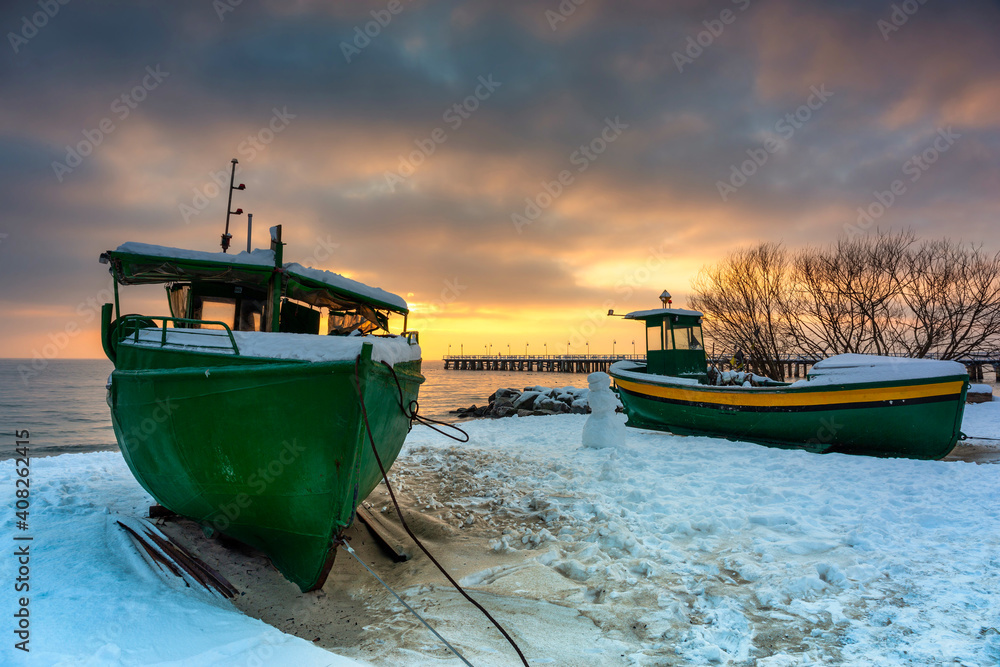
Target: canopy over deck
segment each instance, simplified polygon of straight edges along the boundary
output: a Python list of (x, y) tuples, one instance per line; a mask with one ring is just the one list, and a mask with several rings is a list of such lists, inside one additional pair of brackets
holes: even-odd
[(180, 281), (198, 280), (245, 284), (265, 289), (275, 269), (282, 273), (286, 296), (319, 307), (324, 306), (333, 309), (375, 308), (406, 315), (408, 310), (405, 299), (379, 288), (372, 287), (332, 272), (304, 267), (297, 263), (284, 263), (280, 269), (275, 268), (275, 251), (260, 249), (232, 254), (197, 251), (133, 242), (129, 242), (102, 254), (102, 260), (109, 260), (116, 280), (122, 285), (166, 283)]

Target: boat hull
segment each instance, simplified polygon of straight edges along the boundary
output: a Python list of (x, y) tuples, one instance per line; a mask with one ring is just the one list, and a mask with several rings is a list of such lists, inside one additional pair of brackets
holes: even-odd
[[(336, 535), (352, 523), (355, 509), (381, 480), (362, 417), (356, 381), (357, 372), (375, 443), (386, 470), (397, 458), (410, 424), (401, 409), (396, 381), (386, 366), (370, 361), (371, 347), (365, 344), (360, 360), (313, 363), (239, 359), (217, 355), (189, 355), (179, 352), (119, 348), (116, 370), (112, 374), (108, 395), (114, 429), (125, 460), (139, 483), (165, 508), (264, 551), (283, 575), (305, 591), (321, 587), (333, 561)], [(419, 361), (396, 364), (395, 368), (405, 404), (416, 398), (420, 382)]]
[(649, 381), (638, 377), (639, 373), (616, 374), (614, 367), (610, 373), (614, 379), (630, 426), (671, 432), (684, 435), (708, 435), (786, 448), (797, 448), (820, 453), (837, 452), (885, 457), (905, 457), (921, 459), (940, 459), (950, 452), (959, 437), (968, 378), (964, 376), (941, 377), (932, 379), (811, 387), (784, 387), (747, 389), (671, 383), (668, 378), (651, 375)]

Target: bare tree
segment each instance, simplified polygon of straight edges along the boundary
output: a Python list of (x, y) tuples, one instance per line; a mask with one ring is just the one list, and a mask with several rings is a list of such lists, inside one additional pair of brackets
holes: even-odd
[(792, 280), (795, 294), (794, 308), (800, 315), (793, 321), (792, 334), (800, 351), (812, 354), (868, 353), (884, 355), (904, 351), (903, 339), (907, 328), (906, 312), (900, 295), (911, 276), (906, 270), (910, 247), (916, 239), (911, 232), (894, 233), (880, 233), (852, 239), (843, 239), (831, 246), (820, 248), (808, 248), (796, 256)]
[(750, 356), (754, 370), (776, 379), (784, 379), (784, 367), (779, 360), (782, 354), (788, 352), (791, 341), (788, 335), (788, 304), (790, 296), (787, 277), (789, 268), (787, 252), (780, 244), (762, 243), (755, 247), (736, 250), (720, 263), (702, 269), (693, 287), (693, 306), (704, 313), (710, 324), (710, 338), (731, 352), (741, 349)]
[(960, 358), (994, 344), (1000, 339), (1000, 253), (990, 256), (974, 245), (962, 245), (945, 239), (925, 242), (907, 258), (906, 271), (908, 275), (901, 297), (912, 315), (907, 351), (910, 356), (923, 357), (930, 354), (945, 359)]
[(991, 256), (975, 245), (964, 245), (945, 239), (919, 243), (911, 231), (877, 232), (863, 237), (844, 239), (830, 246), (805, 248), (790, 259), (781, 244), (765, 243), (735, 251), (718, 264), (702, 269), (693, 286), (693, 306), (705, 313), (710, 325), (706, 335), (729, 351), (741, 349), (753, 358), (756, 370), (776, 379), (784, 379), (783, 354), (800, 354), (823, 357), (845, 353), (855, 353), (956, 359), (1000, 345), (1000, 253)]

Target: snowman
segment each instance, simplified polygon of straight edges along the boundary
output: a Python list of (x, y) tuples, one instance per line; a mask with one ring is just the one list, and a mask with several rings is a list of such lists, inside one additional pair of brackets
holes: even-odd
[(588, 375), (589, 391), (588, 399), (591, 412), (584, 426), (582, 434), (582, 443), (584, 447), (601, 449), (615, 446), (624, 441), (624, 424), (617, 418), (616, 409), (619, 403), (617, 396), (610, 390), (610, 376), (603, 372), (596, 372)]

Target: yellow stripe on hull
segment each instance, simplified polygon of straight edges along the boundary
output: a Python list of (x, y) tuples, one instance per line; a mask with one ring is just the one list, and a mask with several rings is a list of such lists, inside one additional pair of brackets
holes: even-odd
[(789, 407), (837, 404), (865, 403), (955, 395), (962, 393), (965, 381), (951, 381), (905, 386), (896, 386), (856, 389), (837, 389), (814, 391), (803, 391), (791, 388), (746, 390), (719, 388), (711, 389), (707, 387), (698, 389), (642, 383), (615, 377), (615, 383), (623, 389), (648, 396), (686, 402), (735, 406)]

